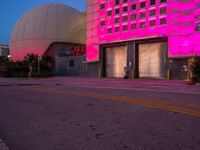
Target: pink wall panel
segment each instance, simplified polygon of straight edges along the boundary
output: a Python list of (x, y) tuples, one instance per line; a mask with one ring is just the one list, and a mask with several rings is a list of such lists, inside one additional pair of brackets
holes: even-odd
[(173, 47), (168, 47), (168, 56), (171, 57), (178, 57), (179, 56), (179, 52), (180, 52), (179, 46), (175, 46)]
[[(200, 43), (200, 31), (195, 31), (195, 26), (200, 23), (200, 0), (187, 0), (183, 1), (175, 0), (168, 0), (164, 3), (160, 3), (160, 0), (156, 0), (156, 5), (150, 6), (150, 0), (128, 0), (127, 4), (120, 0), (120, 5), (115, 5), (115, 0), (87, 0), (87, 6), (91, 9), (87, 10), (88, 16), (88, 24), (92, 29), (88, 29), (88, 37), (96, 36), (95, 41), (87, 40), (87, 61), (99, 61), (99, 43), (107, 43), (120, 41), (124, 41), (132, 39), (154, 37), (168, 37), (168, 42), (169, 47), (168, 51), (169, 57), (177, 57), (195, 55), (200, 55), (200, 50), (198, 50)], [(146, 2), (146, 6), (144, 8), (140, 8), (141, 2)], [(137, 8), (135, 10), (131, 10), (132, 4), (136, 4)], [(150, 16), (150, 11), (155, 10), (156, 12), (154, 16)], [(134, 20), (131, 16), (132, 14), (136, 14), (136, 18)], [(100, 8), (101, 4), (105, 4), (105, 8)], [(128, 16), (128, 20), (123, 20), (124, 16)], [(132, 29), (132, 24), (136, 24), (136, 28)], [(107, 11), (112, 11), (112, 14), (109, 16)], [(116, 17), (121, 19), (117, 22), (115, 22)], [(116, 14), (116, 9), (120, 10), (119, 14)], [(105, 25), (101, 25), (101, 21), (105, 21)], [(155, 20), (155, 25), (152, 25), (152, 20)], [(145, 23), (143, 28), (141, 27), (143, 22)], [(119, 27), (119, 31), (115, 31), (117, 27)], [(124, 12), (125, 7), (129, 8)], [(124, 30), (125, 26), (127, 26), (127, 30)], [(145, 16), (141, 17), (143, 12)], [(166, 8), (166, 12), (162, 9)], [(92, 16), (92, 12), (96, 12)], [(166, 20), (162, 19), (166, 17)]]
[(200, 45), (197, 45), (193, 47), (194, 56), (195, 55), (200, 55)]

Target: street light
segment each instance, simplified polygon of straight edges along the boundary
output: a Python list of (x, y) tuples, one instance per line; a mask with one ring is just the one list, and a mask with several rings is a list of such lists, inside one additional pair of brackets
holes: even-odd
[(11, 55), (9, 55), (7, 56), (9, 61), (11, 61)]
[(40, 76), (40, 64), (41, 56), (38, 55), (38, 73)]

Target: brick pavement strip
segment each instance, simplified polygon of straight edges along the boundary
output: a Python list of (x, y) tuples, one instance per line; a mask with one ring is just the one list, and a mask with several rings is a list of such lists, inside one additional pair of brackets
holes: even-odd
[(0, 139), (0, 150), (10, 150), (8, 148), (1, 138)]

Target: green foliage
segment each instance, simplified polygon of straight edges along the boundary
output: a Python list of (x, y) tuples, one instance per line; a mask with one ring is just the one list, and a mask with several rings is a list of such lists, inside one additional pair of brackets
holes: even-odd
[(34, 65), (34, 64), (38, 63), (38, 55), (34, 54), (28, 54), (25, 56), (23, 61), (26, 63), (30, 65)]
[(28, 73), (28, 68), (23, 61), (19, 61), (15, 62), (9, 61), (10, 62), (6, 63), (7, 73), (7, 77), (27, 77)]
[(4, 57), (0, 56), (0, 64), (4, 63), (3, 62), (3, 58)]
[(4, 65), (9, 62), (9, 59), (6, 57), (0, 56), (0, 65)]
[(194, 82), (200, 82), (200, 56), (196, 56), (192, 58), (192, 62), (190, 67), (191, 69), (192, 74), (193, 78), (192, 76)]
[(49, 71), (52, 72), (55, 64), (55, 60), (50, 56), (48, 55), (46, 55), (42, 57), (41, 62), (41, 69), (45, 71)]
[[(23, 58), (25, 59), (21, 61), (17, 61), (15, 62), (9, 61), (6, 63), (7, 73), (7, 77), (28, 77), (28, 74), (31, 73), (31, 77), (43, 77), (52, 76), (53, 74), (54, 62), (55, 62), (53, 58), (47, 55), (42, 57), (41, 61), (38, 56), (39, 55), (33, 54), (28, 54)], [(40, 73), (38, 73), (38, 65), (40, 65)], [(32, 72), (30, 71), (30, 67), (32, 68)]]

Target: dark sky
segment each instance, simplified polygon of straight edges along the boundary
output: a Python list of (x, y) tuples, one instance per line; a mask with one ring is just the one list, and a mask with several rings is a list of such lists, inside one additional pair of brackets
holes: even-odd
[(0, 44), (9, 44), (9, 41), (10, 35), (15, 24), (20, 17), (22, 15), (31, 9), (31, 8), (39, 6), (39, 5), (53, 2), (54, 3), (60, 3), (68, 5), (73, 7), (81, 11), (85, 11), (86, 7), (86, 0), (1, 0), (0, 9)]

